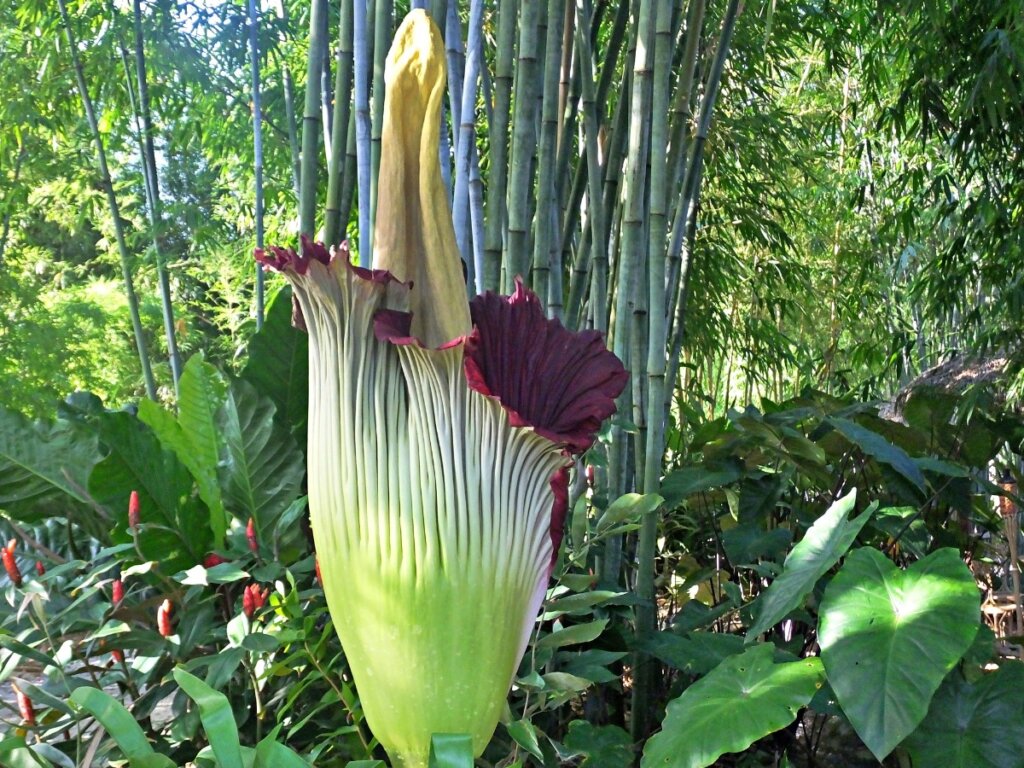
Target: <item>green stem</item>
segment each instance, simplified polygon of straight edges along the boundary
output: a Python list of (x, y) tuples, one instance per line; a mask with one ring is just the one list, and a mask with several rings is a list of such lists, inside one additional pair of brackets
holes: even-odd
[(349, 208), (343, 208), (343, 193), (346, 177), (351, 176), (353, 167), (348, 158), (350, 141), (352, 74), (353, 66), (352, 46), (353, 42), (353, 0), (342, 0), (339, 19), (339, 40), (332, 135), (332, 156), (328, 168), (328, 184), (325, 214), (325, 233), (324, 240), (329, 246), (339, 244), (344, 238), (344, 230), (348, 222), (351, 200), (349, 196)]
[(317, 193), (319, 170), (319, 144), (321, 128), (320, 86), (322, 52), (326, 42), (323, 38), (323, 31), (327, 10), (326, 0), (311, 0), (310, 13), (310, 41), (308, 54), (305, 102), (303, 120), (300, 189), (299, 234), (315, 237)]

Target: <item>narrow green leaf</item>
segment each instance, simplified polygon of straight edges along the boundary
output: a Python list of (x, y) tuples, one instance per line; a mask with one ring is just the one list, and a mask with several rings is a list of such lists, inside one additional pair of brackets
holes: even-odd
[(809, 529), (802, 540), (795, 545), (786, 559), (782, 573), (760, 597), (758, 617), (747, 633), (746, 642), (752, 642), (799, 606), (821, 577), (836, 564), (849, 548), (875, 509), (875, 504), (852, 522), (848, 519), (856, 504), (856, 489), (833, 504)]
[(926, 485), (924, 476), (917, 464), (906, 452), (880, 435), (850, 420), (838, 417), (829, 417), (828, 422), (866, 454), (877, 460), (890, 466), (924, 494)]
[(120, 702), (101, 689), (85, 687), (80, 687), (73, 691), (70, 697), (72, 704), (87, 711), (99, 722), (115, 741), (128, 760), (131, 768), (143, 768), (142, 760), (148, 760), (146, 766), (174, 767), (173, 761), (155, 752), (135, 718)]
[(0, 766), (7, 768), (52, 768), (52, 764), (29, 749), (24, 739), (18, 736), (12, 736), (0, 740)]
[(536, 645), (537, 649), (546, 648), (557, 648), (565, 646), (593, 641), (603, 632), (608, 623), (608, 619), (600, 619), (589, 623), (573, 625), (556, 631), (541, 638)]
[(627, 493), (613, 501), (600, 517), (597, 527), (599, 533), (605, 532), (618, 524), (628, 521), (635, 521), (659, 508), (664, 500), (659, 494), (647, 494)]
[(244, 768), (237, 727), (230, 704), (226, 696), (210, 687), (203, 681), (178, 666), (172, 673), (175, 680), (185, 693), (196, 702), (199, 708), (201, 721), (220, 768)]
[(509, 734), (517, 744), (539, 760), (543, 762), (544, 758), (538, 742), (536, 729), (529, 720), (518, 720), (511, 723), (506, 726)]

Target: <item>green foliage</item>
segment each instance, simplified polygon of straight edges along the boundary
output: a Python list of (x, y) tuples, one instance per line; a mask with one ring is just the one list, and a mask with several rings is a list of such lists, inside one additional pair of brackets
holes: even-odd
[(949, 672), (971, 646), (978, 628), (979, 600), (972, 575), (954, 550), (940, 549), (901, 572), (878, 550), (864, 548), (854, 551), (827, 588), (821, 606), (819, 633), (822, 660), (830, 683), (847, 717), (867, 746), (881, 761), (919, 725), (926, 715), (931, 698)]
[(724, 661), (669, 705), (661, 731), (646, 742), (642, 763), (643, 768), (659, 766), (699, 768), (710, 765), (723, 753), (742, 751), (755, 741), (788, 725), (822, 685), (824, 675), (820, 659), (813, 658), (781, 664), (774, 664), (772, 645), (757, 645)]

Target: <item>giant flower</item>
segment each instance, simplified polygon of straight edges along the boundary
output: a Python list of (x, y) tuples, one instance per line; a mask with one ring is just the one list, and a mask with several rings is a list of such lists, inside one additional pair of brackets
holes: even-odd
[(539, 299), (519, 284), (510, 298), (488, 293), (468, 302), (438, 158), (438, 134), (445, 79), (443, 45), (427, 14), (414, 10), (400, 26), (388, 60), (373, 269), (352, 266), (345, 245), (331, 251), (304, 238), (299, 252), (276, 247), (256, 254), (261, 263), (282, 272), (291, 283), (311, 343), (308, 466), (309, 508), (327, 601), (356, 682), (367, 722), (397, 766), (425, 766), (432, 733), (470, 733), (478, 756), (491, 737), (544, 596), (563, 531), (570, 455), (588, 449), (628, 377), (597, 332), (572, 333), (545, 317)]

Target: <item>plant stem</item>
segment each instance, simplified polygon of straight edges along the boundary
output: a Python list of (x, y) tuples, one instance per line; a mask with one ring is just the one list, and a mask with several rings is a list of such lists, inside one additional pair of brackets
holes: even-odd
[[(256, 0), (248, 0), (249, 48), (251, 64), (251, 90), (253, 123), (256, 249), (262, 249), (264, 244), (264, 205), (262, 116), (258, 34), (259, 30), (256, 6)], [(256, 325), (257, 331), (262, 328), (264, 316), (264, 276), (262, 265), (257, 263), (255, 267), (256, 275)]]
[(320, 81), (323, 47), (327, 44), (323, 37), (324, 23), (327, 11), (326, 0), (311, 0), (309, 33), (310, 39), (307, 64), (305, 103), (303, 120), (300, 189), (299, 232), (311, 238), (315, 236), (316, 207), (319, 170), (319, 156), (318, 151), (321, 128)]
[(125, 291), (132, 323), (136, 347), (138, 353), (147, 395), (152, 400), (156, 400), (156, 385), (146, 348), (137, 295), (134, 288), (129, 256), (120, 211), (106, 159), (106, 152), (91, 99), (86, 84), (78, 47), (69, 18), (65, 0), (58, 0), (58, 6), (73, 62), (77, 86), (96, 148), (98, 166), (102, 185), (106, 194), (118, 248)]
[(351, 176), (353, 166), (348, 160), (350, 142), (351, 102), (353, 59), (352, 53), (353, 37), (353, 0), (342, 0), (339, 17), (339, 40), (332, 135), (332, 155), (328, 167), (328, 182), (324, 241), (330, 246), (339, 244), (343, 239), (351, 207), (351, 196), (348, 209), (343, 206), (343, 190), (346, 177)]

